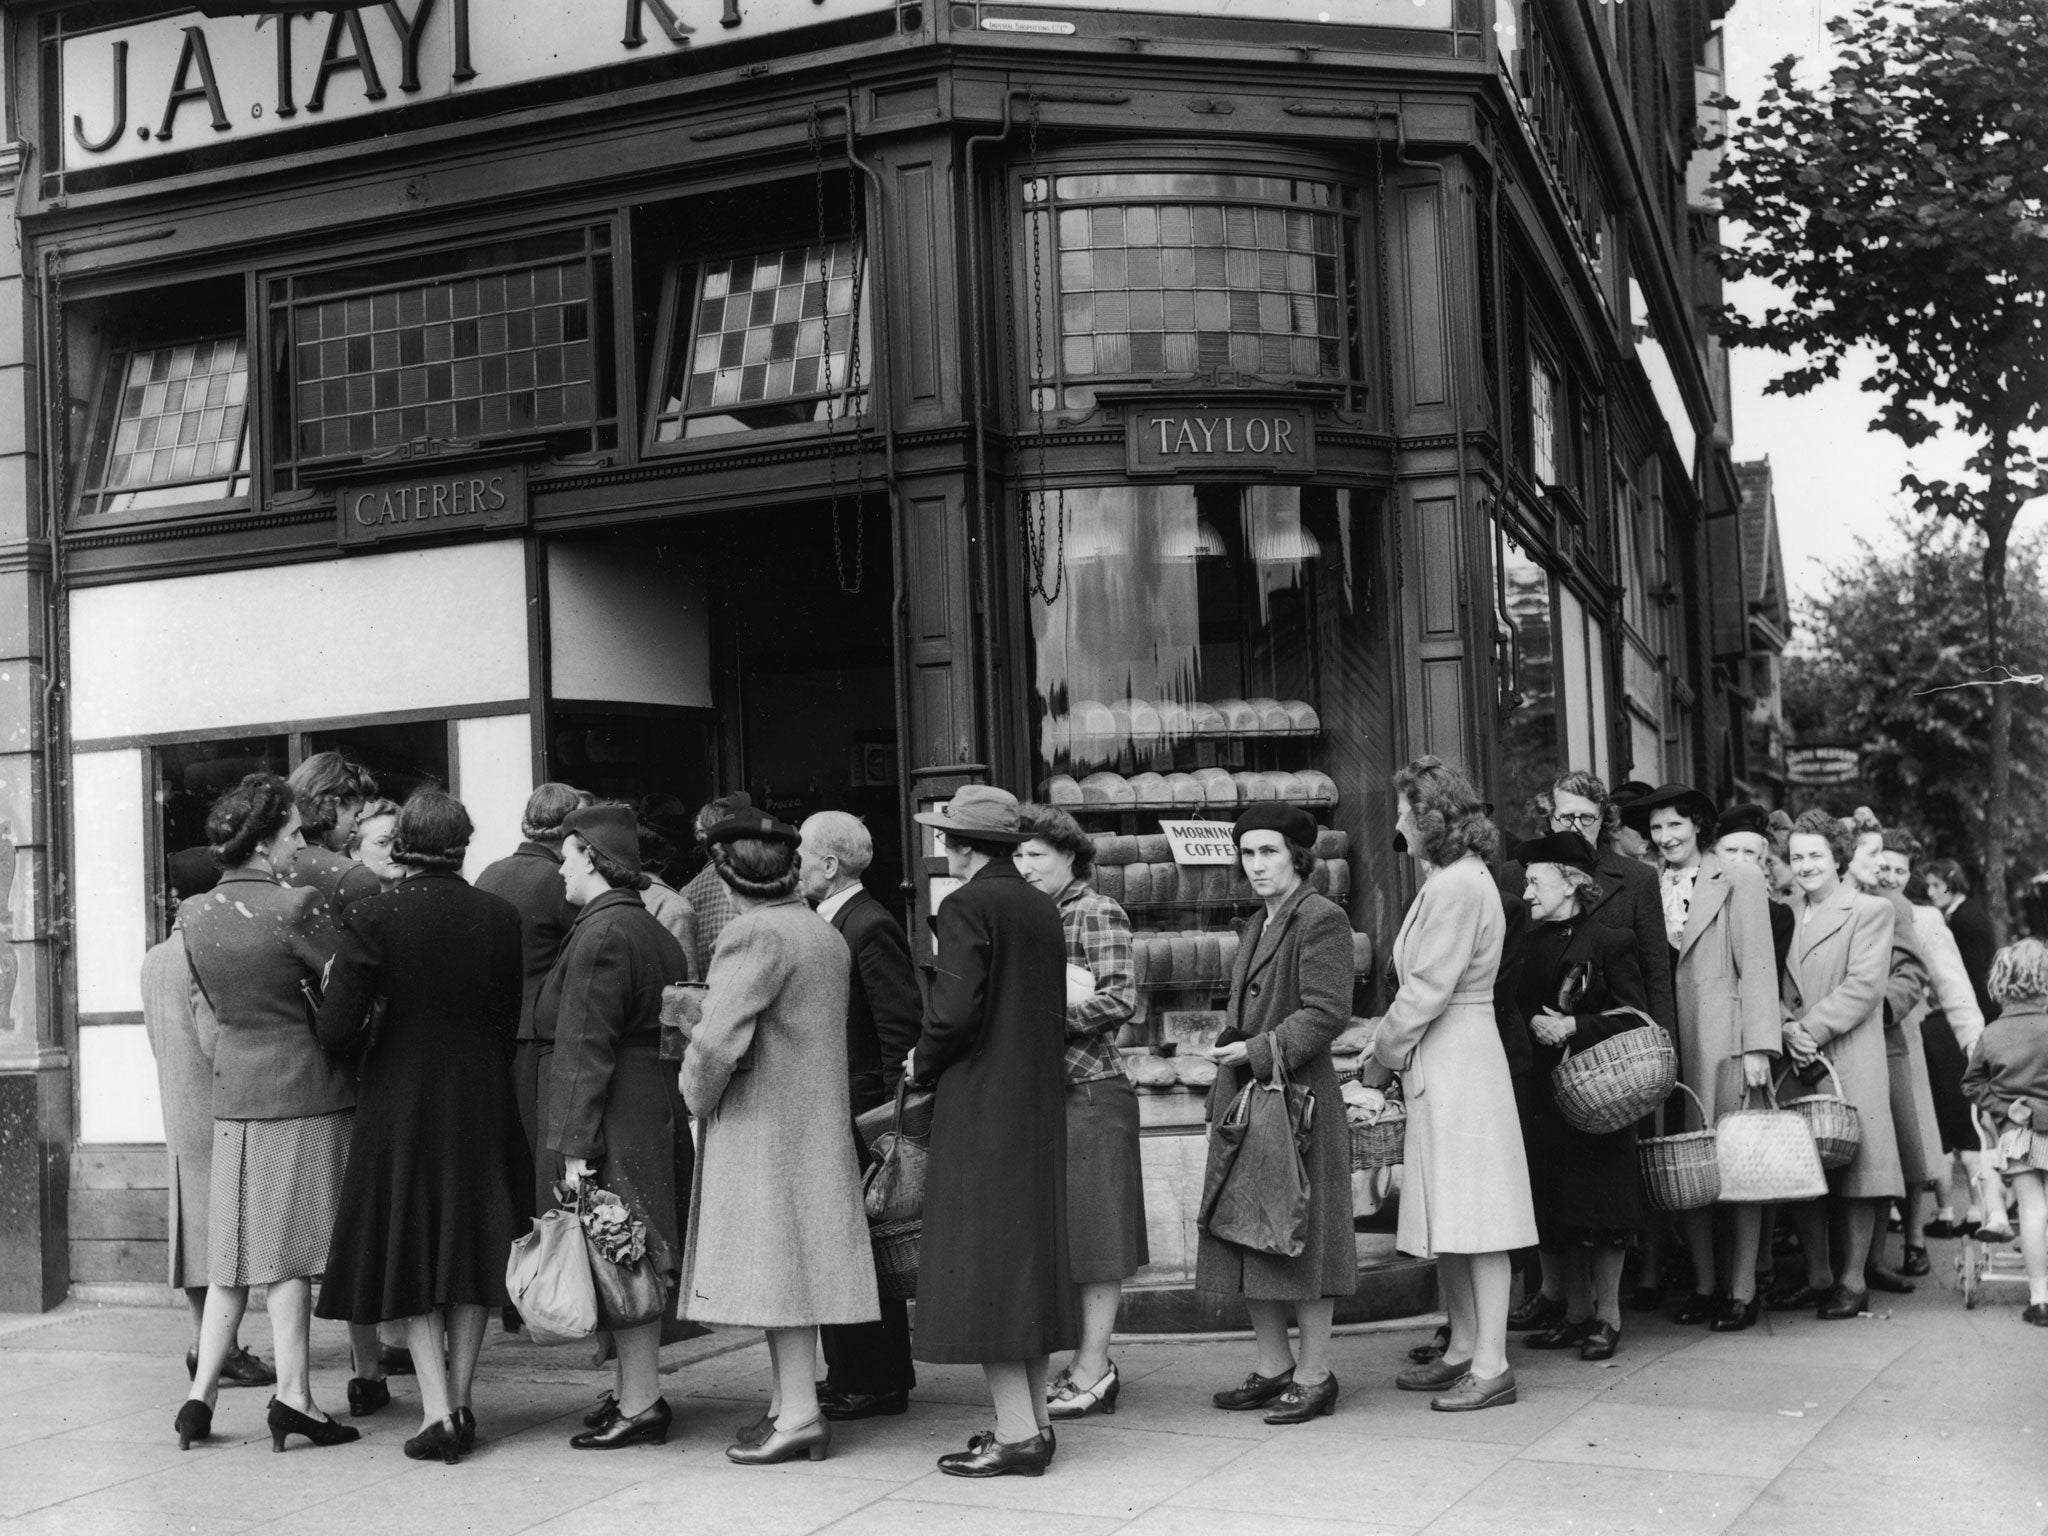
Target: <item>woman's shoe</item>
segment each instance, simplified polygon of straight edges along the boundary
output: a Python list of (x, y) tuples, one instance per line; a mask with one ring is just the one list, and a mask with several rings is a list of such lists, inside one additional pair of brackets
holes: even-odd
[(1927, 1248), (1923, 1245), (1903, 1244), (1903, 1255), (1899, 1270), (1902, 1275), (1915, 1278), (1927, 1276), (1931, 1271), (1931, 1263)]
[(1923, 1236), (1944, 1240), (1958, 1239), (1968, 1235), (1974, 1224), (1957, 1220), (1952, 1213), (1941, 1213), (1923, 1226)]
[(1013, 1443), (998, 1442), (992, 1432), (983, 1432), (972, 1439), (967, 1451), (951, 1453), (937, 1459), (940, 1472), (959, 1477), (984, 1478), (1006, 1475), (1041, 1476), (1054, 1454), (1048, 1435), (1042, 1432), (1025, 1441)]
[(1917, 1287), (1901, 1273), (1875, 1263), (1866, 1264), (1864, 1276), (1867, 1289), (1892, 1294), (1912, 1294)]
[(307, 1438), (314, 1447), (329, 1447), (353, 1442), (360, 1439), (360, 1432), (352, 1426), (343, 1425), (324, 1417), (315, 1417), (299, 1412), (274, 1397), (268, 1402), (267, 1421), (275, 1452), (284, 1452), (287, 1437), (296, 1434)]
[(2031, 1303), (2024, 1307), (2020, 1315), (2021, 1322), (2039, 1326), (2048, 1326), (2048, 1304)]
[(1765, 1306), (1772, 1311), (1798, 1311), (1809, 1310), (1824, 1304), (1828, 1299), (1830, 1290), (1803, 1283), (1772, 1291), (1765, 1300)]
[(671, 1411), (664, 1398), (658, 1396), (649, 1407), (629, 1417), (622, 1411), (608, 1424), (571, 1437), (569, 1444), (574, 1449), (614, 1450), (641, 1443), (665, 1444), (672, 1421)]
[(403, 1443), (403, 1452), (407, 1458), (415, 1460), (439, 1460), (448, 1465), (459, 1463), (461, 1452), (458, 1429), (451, 1419), (442, 1419), (434, 1422)]
[(1995, 1223), (1987, 1221), (1978, 1225), (1973, 1235), (1976, 1241), (1990, 1245), (1998, 1245), (2013, 1241), (2014, 1231), (2007, 1220), (2001, 1220)]
[(1758, 1319), (1760, 1303), (1758, 1297), (1753, 1296), (1746, 1301), (1731, 1297), (1724, 1305), (1722, 1313), (1710, 1325), (1710, 1331), (1726, 1333), (1748, 1330)]
[(1596, 1321), (1585, 1337), (1580, 1349), (1580, 1360), (1588, 1362), (1597, 1362), (1611, 1359), (1618, 1348), (1621, 1334), (1617, 1327), (1603, 1321)]
[(1567, 1321), (1538, 1333), (1532, 1333), (1521, 1341), (1526, 1347), (1539, 1350), (1560, 1350), (1581, 1346), (1595, 1328), (1595, 1318), (1589, 1317), (1576, 1321)]
[(765, 1441), (774, 1432), (775, 1416), (764, 1412), (759, 1418), (738, 1428), (735, 1433), (735, 1439), (738, 1444), (749, 1446), (757, 1446)]
[(1447, 1323), (1436, 1328), (1430, 1340), (1409, 1350), (1407, 1358), (1416, 1363), (1425, 1364), (1441, 1358), (1448, 1348), (1451, 1331)]
[(592, 1409), (583, 1416), (583, 1425), (589, 1429), (600, 1429), (611, 1423), (622, 1414), (613, 1392), (607, 1390)]
[(1332, 1371), (1321, 1382), (1305, 1385), (1293, 1380), (1277, 1400), (1273, 1410), (1264, 1416), (1264, 1422), (1273, 1425), (1288, 1425), (1308, 1422), (1317, 1417), (1332, 1414), (1339, 1395), (1339, 1383)]
[(1114, 1415), (1120, 1388), (1120, 1374), (1112, 1360), (1106, 1373), (1089, 1388), (1080, 1388), (1064, 1371), (1048, 1393), (1047, 1410), (1050, 1418), (1060, 1421), (1078, 1419), (1099, 1408), (1105, 1415)]
[(1215, 1407), (1228, 1411), (1240, 1411), (1262, 1407), (1281, 1395), (1293, 1378), (1293, 1367), (1286, 1371), (1270, 1377), (1251, 1372), (1240, 1386), (1213, 1394), (1212, 1401)]
[(174, 1429), (178, 1436), (180, 1451), (187, 1450), (192, 1442), (211, 1438), (213, 1410), (201, 1400), (189, 1399), (181, 1405), (174, 1419)]
[(728, 1460), (740, 1465), (774, 1465), (804, 1453), (812, 1463), (822, 1461), (830, 1454), (831, 1424), (820, 1415), (802, 1426), (788, 1430), (773, 1428), (766, 1438), (754, 1445), (739, 1440), (726, 1449)]
[(1470, 1360), (1452, 1362), (1446, 1358), (1430, 1364), (1413, 1367), (1396, 1375), (1396, 1387), (1405, 1391), (1434, 1391), (1452, 1385), (1470, 1372)]
[(472, 1408), (465, 1406), (455, 1408), (453, 1415), (459, 1450), (466, 1455), (474, 1450), (477, 1437), (475, 1416)]
[(1510, 1332), (1532, 1331), (1553, 1329), (1566, 1322), (1568, 1309), (1566, 1299), (1545, 1297), (1540, 1291), (1524, 1299), (1523, 1303), (1508, 1314), (1507, 1327)]
[(1817, 1310), (1817, 1317), (1822, 1320), (1844, 1320), (1854, 1318), (1868, 1308), (1869, 1292), (1853, 1290), (1845, 1284), (1838, 1284)]
[(1493, 1378), (1479, 1379), (1467, 1371), (1450, 1390), (1433, 1398), (1430, 1405), (1434, 1411), (1451, 1412), (1476, 1411), (1517, 1402), (1517, 1389), (1513, 1371), (1510, 1367)]
[(350, 1416), (359, 1418), (371, 1415), (389, 1404), (392, 1398), (385, 1379), (351, 1378), (347, 1385)]
[(1694, 1291), (1673, 1316), (1674, 1323), (1685, 1326), (1707, 1323), (1720, 1314), (1723, 1307), (1723, 1299), (1719, 1296), (1699, 1293)]

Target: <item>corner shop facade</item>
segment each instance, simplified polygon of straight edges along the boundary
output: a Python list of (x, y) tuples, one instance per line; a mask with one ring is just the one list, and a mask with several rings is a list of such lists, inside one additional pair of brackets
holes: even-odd
[(0, 644), (21, 726), (0, 764), (15, 844), (11, 996), (0, 1014), (1, 1308), (53, 1305), (66, 1288), (154, 1281), (155, 1082), (139, 1021), (138, 961), (163, 931), (205, 801), (242, 772), (340, 745), (403, 784), (439, 776), (472, 807), (479, 863), (510, 849), (525, 792), (543, 776), (683, 806), (738, 785), (787, 816), (844, 806), (877, 831), (876, 889), (899, 887), (920, 924), (943, 874), (908, 815), (978, 778), (1077, 802), (1144, 937), (1148, 1036), (1209, 999), (1238, 897), (1226, 870), (1173, 863), (1160, 816), (1228, 815), (1247, 797), (1298, 799), (1326, 825), (1327, 879), (1364, 937), (1383, 949), (1408, 892), (1387, 845), (1390, 771), (1422, 750), (1470, 763), (1506, 808), (1561, 765), (1716, 781), (1700, 511), (1714, 487), (1680, 452), (1657, 396), (1712, 421), (1706, 371), (1687, 342), (1651, 368), (1630, 323), (1690, 336), (1682, 263), (1573, 96), (1602, 24), (1563, 4), (1502, 18), (1476, 0), (1261, 0), (1247, 17), (1198, 0), (1153, 9), (846, 0), (563, 8), (424, 0), (293, 20), (85, 4), (7, 8), (19, 244), (0, 310)]

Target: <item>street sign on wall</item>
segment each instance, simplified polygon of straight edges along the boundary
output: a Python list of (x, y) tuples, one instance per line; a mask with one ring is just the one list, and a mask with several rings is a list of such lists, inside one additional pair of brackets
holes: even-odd
[(1856, 748), (1840, 746), (1803, 746), (1788, 749), (1786, 755), (1787, 777), (1790, 784), (1806, 787), (1820, 787), (1854, 782), (1860, 775), (1860, 753)]

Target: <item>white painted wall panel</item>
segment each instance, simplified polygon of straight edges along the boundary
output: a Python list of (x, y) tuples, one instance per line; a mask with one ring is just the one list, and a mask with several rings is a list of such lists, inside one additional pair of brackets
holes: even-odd
[(72, 597), (72, 734), (78, 740), (178, 732), (201, 733), (256, 724), (448, 707), (529, 696), (524, 555), (520, 540), (508, 539), (81, 590)]
[(682, 570), (655, 564), (645, 549), (565, 540), (548, 548), (548, 576), (552, 694), (557, 699), (710, 707), (712, 703), (707, 589), (701, 570)]
[(144, 1027), (137, 1025), (86, 1025), (79, 1030), (80, 1140), (87, 1143), (149, 1143), (165, 1141), (158, 1073)]
[(78, 754), (72, 758), (73, 853), (79, 1007), (83, 1013), (140, 1011), (140, 967), (146, 945), (145, 836), (142, 753), (133, 749)]
[(524, 714), (467, 718), (457, 721), (457, 791), (475, 826), (463, 873), (471, 880), (490, 863), (513, 852), (520, 841), (520, 828), (525, 802), (535, 787), (531, 767), (530, 716)]

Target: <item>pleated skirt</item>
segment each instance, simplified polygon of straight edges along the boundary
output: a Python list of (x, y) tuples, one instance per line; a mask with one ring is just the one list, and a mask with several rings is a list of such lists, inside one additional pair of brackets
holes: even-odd
[(317, 1116), (271, 1120), (215, 1120), (208, 1241), (208, 1276), (210, 1285), (241, 1287), (321, 1275), (325, 1268), (346, 1163), (354, 1112), (350, 1109)]

